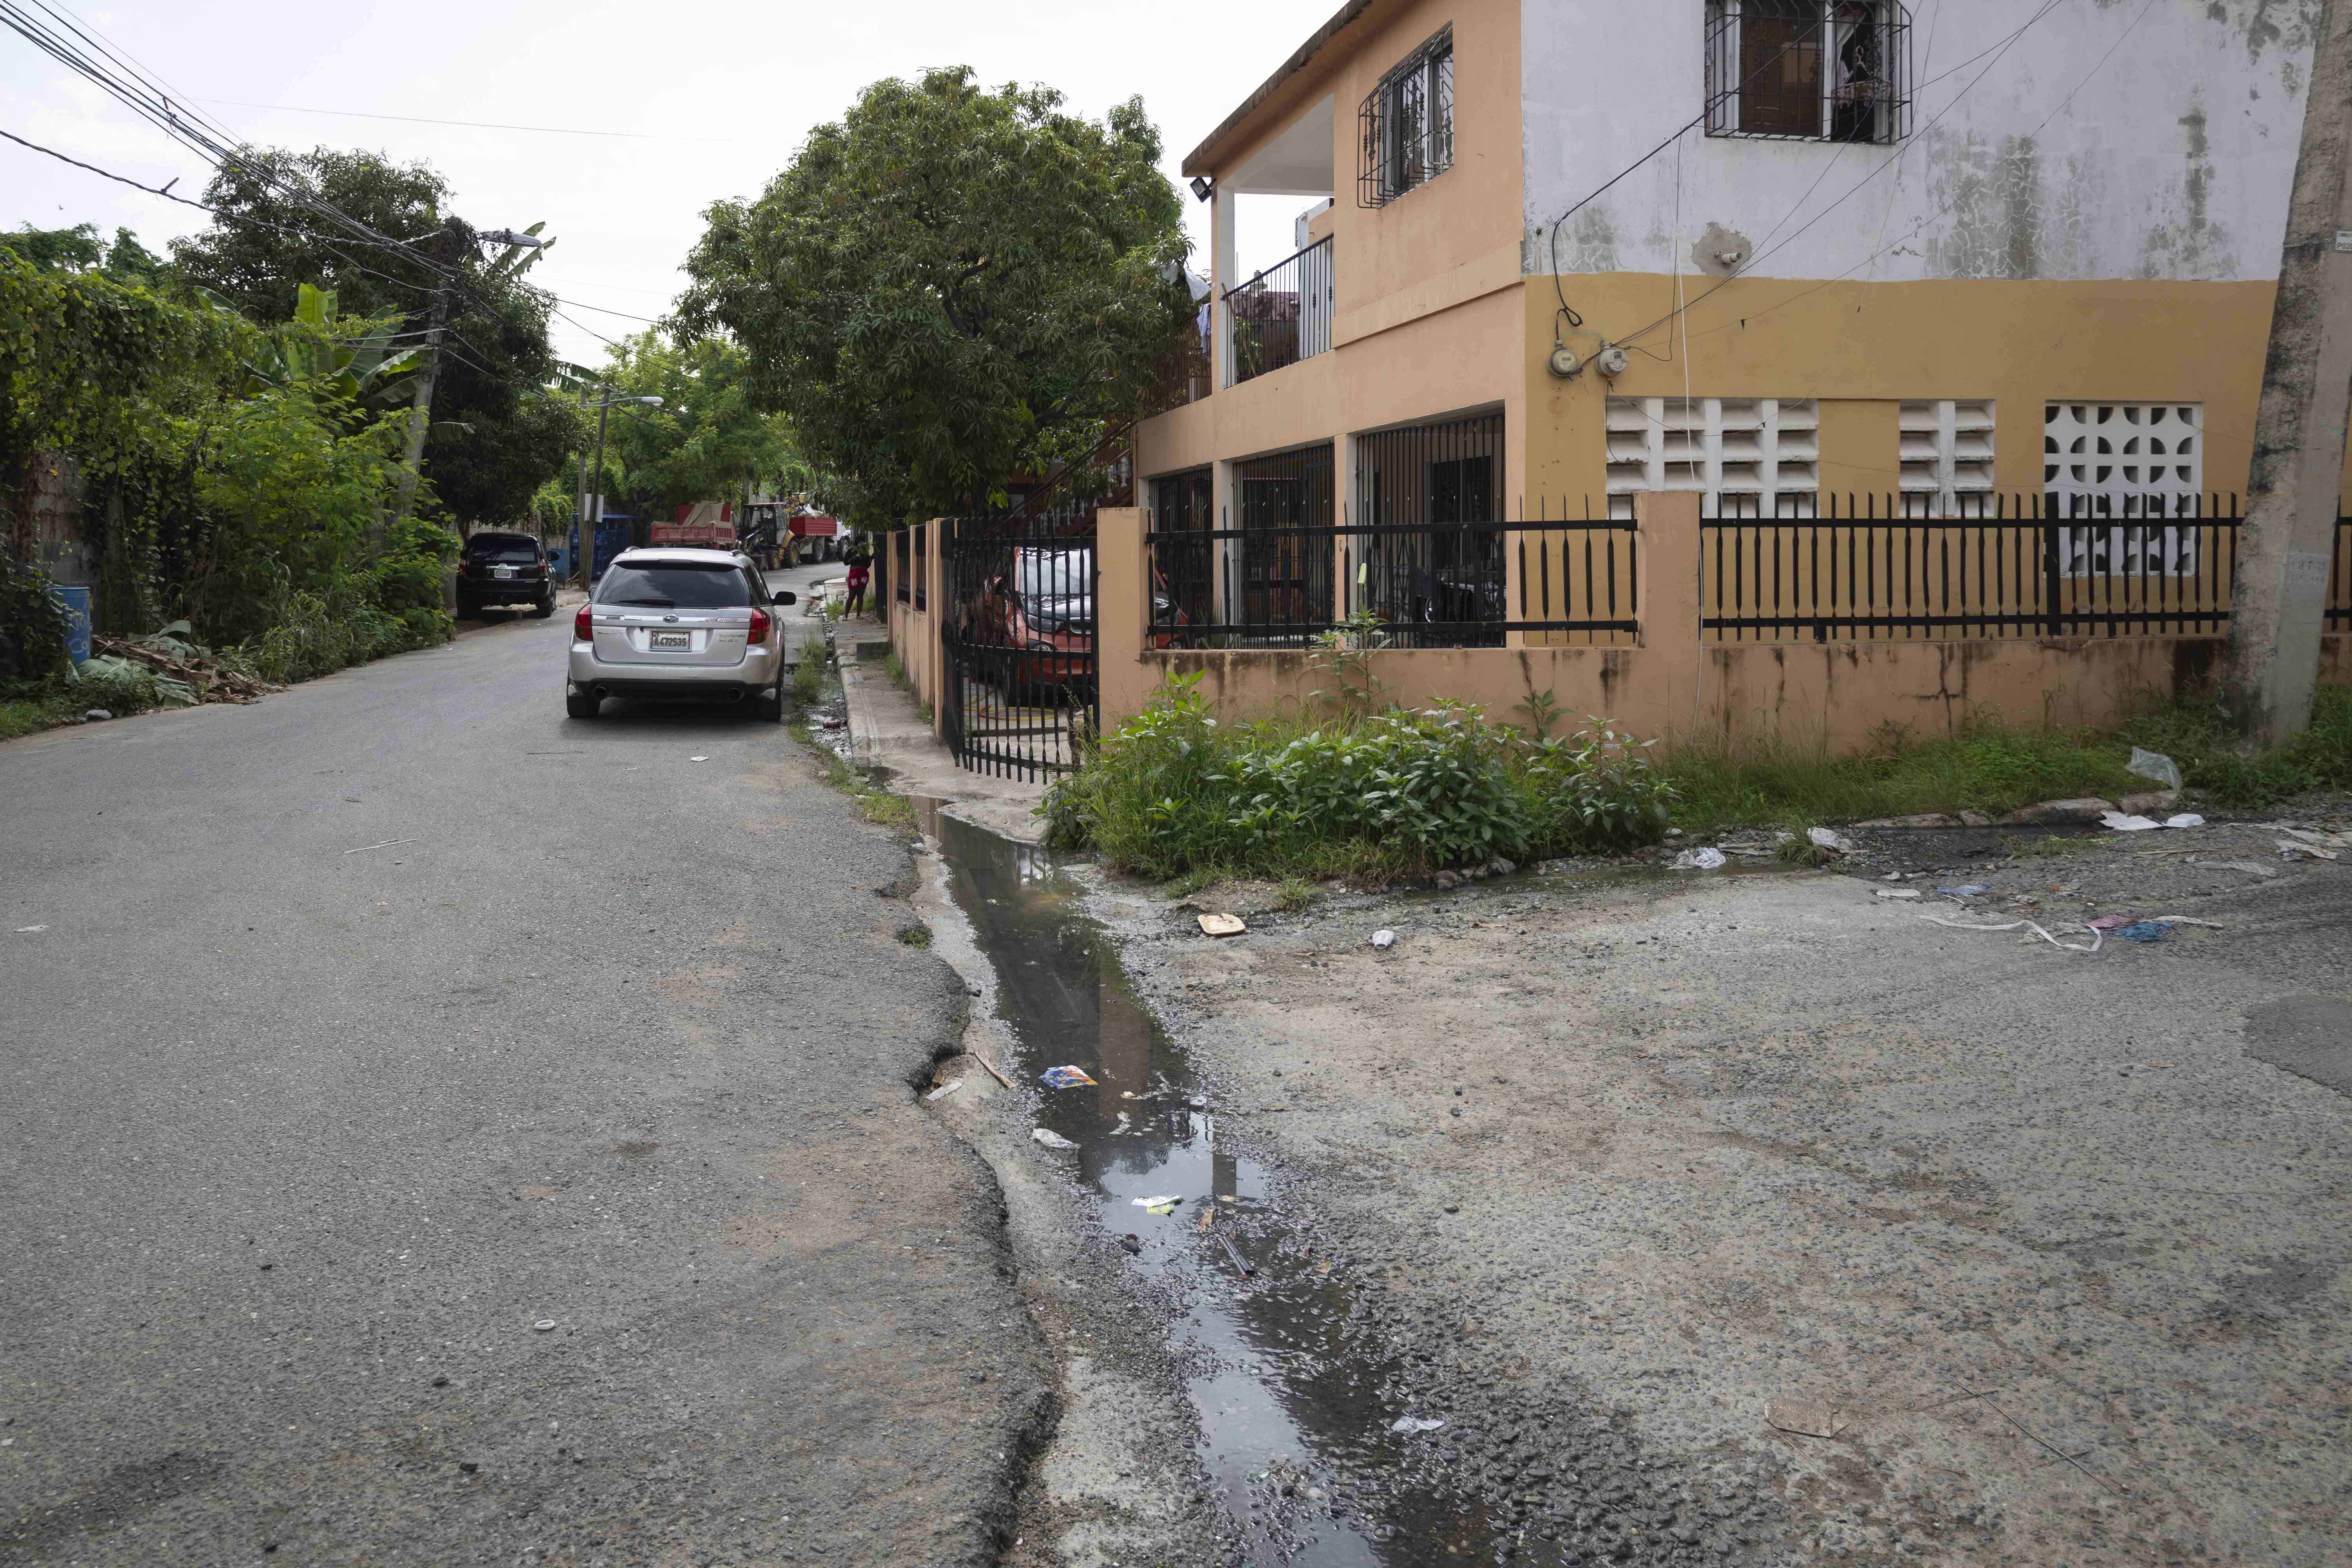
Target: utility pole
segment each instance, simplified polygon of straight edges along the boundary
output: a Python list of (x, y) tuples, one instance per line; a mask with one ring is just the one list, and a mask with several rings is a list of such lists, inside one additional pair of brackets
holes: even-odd
[[(581, 579), (583, 589), (593, 586), (593, 528), (601, 522), (603, 474), (602, 464), (607, 418), (613, 400), (606, 398), (599, 400), (597, 407), (599, 416), (592, 477), (593, 499), (583, 503), (583, 517), (581, 554)], [(591, 520), (584, 515), (592, 510), (598, 515)]]
[[(586, 554), (593, 547), (588, 514), (590, 505), (587, 448), (583, 443), (580, 455), (579, 476), (579, 498), (574, 542), (575, 554), (581, 557), (573, 563), (584, 592), (590, 584)], [(581, 401), (583, 413), (588, 405), (589, 385), (583, 382), (581, 387)]]
[[(593, 585), (592, 569), (594, 550), (591, 524), (601, 521), (603, 471), (602, 465), (607, 418), (612, 408), (622, 404), (635, 404), (656, 408), (663, 407), (664, 399), (656, 395), (617, 397), (604, 395), (595, 405), (599, 416), (593, 473), (593, 507), (590, 496), (583, 491), (582, 543), (580, 571), (583, 589)], [(600, 393), (610, 394), (610, 386), (599, 387)], [(592, 510), (598, 515), (593, 519), (585, 515)]]
[(2352, 407), (2352, 0), (2323, 0), (2253, 441), (2248, 516), (2241, 528), (2228, 659), (2229, 699), (2255, 742), (2274, 747), (2309, 725)]
[(413, 399), (403, 468), (391, 519), (396, 524), (410, 516), (420, 480), (423, 451), (429, 425), (430, 407), (439, 363), (441, 343), (446, 325), (451, 294), (461, 261), (473, 256), (478, 240), (541, 250), (548, 242), (530, 235), (501, 230), (477, 235), (460, 219), (451, 215), (433, 239), (433, 260), (438, 278), (428, 319), (424, 363)]
[(439, 350), (447, 320), (450, 292), (455, 273), (451, 261), (459, 241), (469, 239), (460, 220), (453, 216), (445, 220), (442, 230), (433, 237), (433, 258), (440, 277), (433, 296), (425, 341), (424, 367), (419, 374), (412, 404), (403, 471), (398, 483), (392, 521), (395, 526), (410, 516), (420, 479), (423, 450), (429, 424), (430, 405), (439, 363)]

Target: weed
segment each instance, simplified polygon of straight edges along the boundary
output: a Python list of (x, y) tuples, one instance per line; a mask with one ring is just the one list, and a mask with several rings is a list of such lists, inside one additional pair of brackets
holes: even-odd
[(919, 949), (929, 948), (932, 942), (931, 933), (928, 928), (919, 924), (910, 924), (900, 929), (897, 934), (897, 940), (903, 945)]
[(2123, 770), (2129, 749), (2087, 731), (2034, 731), (1979, 721), (1951, 737), (1920, 741), (1901, 726), (1883, 726), (1869, 747), (1845, 756), (1782, 737), (1733, 742), (1709, 742), (1676, 743), (1658, 764), (1677, 793), (1675, 821), (1701, 833), (1738, 824), (1786, 824), (1801, 834), (1808, 824), (1971, 808), (1996, 815), (2041, 799), (2096, 795), (2111, 797), (2146, 785)]
[(885, 655), (883, 668), (889, 679), (899, 690), (913, 694), (913, 685), (902, 661), (896, 651), (892, 650)]
[(793, 684), (795, 701), (803, 709), (814, 706), (821, 697), (824, 670), (822, 658), (812, 646), (803, 645), (802, 658), (793, 669)]
[(1223, 880), (1223, 873), (1213, 868), (1201, 867), (1183, 873), (1167, 881), (1160, 889), (1163, 897), (1178, 900), (1191, 897)]
[(1284, 879), (1276, 890), (1275, 901), (1277, 908), (1287, 912), (1300, 912), (1310, 907), (1315, 898), (1315, 890), (1312, 885), (1304, 879), (1297, 877)]
[(1803, 867), (1822, 867), (1830, 864), (1838, 858), (1836, 852), (1811, 841), (1801, 829), (1781, 839), (1777, 847), (1776, 857), (1782, 863)]
[(1283, 720), (1225, 725), (1213, 716), (1194, 676), (1173, 679), (1141, 713), (1088, 749), (1081, 769), (1053, 785), (1044, 811), (1055, 843), (1095, 846), (1112, 864), (1165, 879), (1202, 867), (1265, 875), (1382, 880), (1433, 868), (1654, 841), (1664, 826), (1669, 794), (1637, 745), (1601, 721), (1569, 738), (1533, 740), (1486, 721), (1472, 705), (1444, 703), (1419, 711), (1393, 708), (1315, 725)]
[(820, 759), (825, 784), (854, 798), (861, 817), (871, 824), (894, 828), (912, 828), (916, 820), (913, 804), (904, 797), (877, 787), (817, 739), (803, 721), (790, 725), (792, 732)]

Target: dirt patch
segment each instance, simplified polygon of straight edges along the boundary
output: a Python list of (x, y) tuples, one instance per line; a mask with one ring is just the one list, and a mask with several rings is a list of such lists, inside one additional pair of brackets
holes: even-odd
[[(1574, 1471), (1583, 1438), (1524, 1420), (1531, 1408), (1601, 1415), (1628, 1440), (1626, 1472), (1580, 1479), (1569, 1519), (1528, 1510), (1527, 1550), (1593, 1528), (1646, 1561), (1727, 1540), (1748, 1561), (1965, 1561), (1980, 1550), (2081, 1564), (2146, 1563), (2165, 1550), (2320, 1565), (2351, 1528), (2346, 1284), (2326, 1263), (2352, 1247), (2352, 1110), (2338, 1093), (2252, 1058), (2305, 1014), (2282, 1005), (2352, 960), (2352, 869), (2302, 861), (2268, 879), (2199, 867), (2173, 834), (2088, 841), (2020, 858), (1991, 835), (1942, 844), (1922, 834), (1867, 836), (1851, 874), (1506, 876), (1443, 894), (1332, 898), (1293, 916), (1214, 889), (1188, 901), (1250, 911), (1250, 932), (1213, 943), (1176, 900), (1108, 884), (1094, 904), (1125, 935), (1128, 973), (1164, 1025), (1214, 1077), (1224, 1136), (1297, 1181), (1349, 1265), (1378, 1276), (1474, 1496), (1516, 1500), (1536, 1464)], [(1951, 931), (1923, 912), (1982, 926), (2026, 917), (2056, 932), (2111, 914), (2197, 916), (2153, 944), (2104, 939), (2098, 954), (2063, 952), (2027, 931)], [(1840, 1412), (1833, 1436), (1780, 1431), (1765, 1415), (1780, 1400)], [(2216, 826), (2225, 858), (2263, 852), (2255, 828)]]

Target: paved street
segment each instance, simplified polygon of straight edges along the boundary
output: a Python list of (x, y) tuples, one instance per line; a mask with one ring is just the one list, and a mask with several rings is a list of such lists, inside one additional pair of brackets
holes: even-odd
[(725, 710), (618, 710), (592, 725), (563, 718), (560, 672), (570, 618), (517, 621), (266, 699), (53, 732), (0, 746), (0, 1163), (7, 1186), (0, 1301), (0, 1560), (83, 1563), (234, 1562), (986, 1562), (1046, 1384), (1043, 1349), (1013, 1300), (996, 1192), (980, 1162), (913, 1104), (909, 1086), (953, 1037), (964, 999), (944, 965), (900, 940), (908, 857), (827, 789), (782, 727)]

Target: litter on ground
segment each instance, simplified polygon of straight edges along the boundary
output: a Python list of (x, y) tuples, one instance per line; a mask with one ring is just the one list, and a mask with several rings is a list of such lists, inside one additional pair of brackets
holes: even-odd
[(1199, 927), (1203, 933), (1212, 937), (1222, 937), (1243, 933), (1246, 929), (1245, 922), (1238, 916), (1223, 913), (1201, 913), (1196, 918)]
[(2182, 779), (2177, 763), (2168, 755), (2135, 747), (2126, 771), (2163, 784), (2167, 789), (2177, 790), (2182, 787)]
[(1410, 1435), (1434, 1431), (1443, 1428), (1446, 1423), (1442, 1419), (1403, 1416), (1391, 1423), (1388, 1429), (1391, 1434)]
[(1983, 924), (1953, 921), (1938, 913), (1921, 912), (1919, 919), (1954, 930), (1999, 932), (2026, 928), (2034, 932), (2034, 938), (2020, 939), (2030, 944), (2035, 937), (2069, 952), (2095, 953), (2101, 950), (2104, 932), (2093, 926), (2082, 927), (2093, 936), (2093, 942), (2089, 946), (2061, 942), (2047, 930), (2035, 921), (2021, 918), (2002, 923)]
[(1392, 930), (1383, 929), (1374, 932), (1370, 940), (1371, 945), (1377, 950), (1385, 951), (1394, 946), (1396, 940), (1395, 933)]
[(927, 1101), (935, 1101), (946, 1096), (953, 1093), (961, 1087), (964, 1080), (959, 1078), (949, 1080), (933, 1089), (925, 1097)]
[(1041, 1081), (1049, 1087), (1056, 1089), (1081, 1086), (1095, 1086), (1097, 1081), (1082, 1069), (1074, 1066), (1063, 1066), (1050, 1068), (1039, 1075)]
[(2161, 829), (2163, 824), (2144, 816), (2129, 815), (2117, 811), (2109, 811), (2103, 814), (2100, 819), (2103, 826), (2119, 831), (2146, 831)]
[(2338, 858), (2341, 851), (2312, 843), (2302, 843), (2281, 840), (2276, 846), (2282, 859), (2290, 860), (2310, 858), (2331, 861)]
[(1814, 846), (1841, 853), (1853, 852), (1857, 847), (1853, 841), (1832, 829), (1820, 826), (1808, 828), (1808, 837)]
[(2116, 933), (2124, 940), (2143, 943), (2161, 942), (2168, 938), (2171, 927), (2168, 921), (2137, 921), (2124, 926)]
[(1877, 898), (1890, 900), (1916, 900), (1922, 896), (1916, 889), (1879, 889), (1874, 890)]
[(1718, 849), (1710, 847), (1687, 849), (1676, 855), (1669, 864), (1673, 869), (1714, 869), (1722, 868), (1726, 863), (1726, 856)]
[(1032, 1136), (1034, 1141), (1048, 1148), (1058, 1150), (1073, 1150), (1078, 1147), (1076, 1143), (1044, 1128), (1033, 1129)]
[(1969, 898), (1982, 896), (1990, 890), (1987, 885), (1976, 884), (1967, 884), (1958, 886), (1938, 887), (1936, 890), (1939, 895), (1956, 898)]
[(2134, 923), (2133, 917), (2127, 915), (2114, 914), (2100, 917), (2087, 922), (2090, 929), (2101, 931), (2114, 931)]
[(1133, 1200), (1133, 1206), (1144, 1207), (1148, 1212), (1157, 1215), (1164, 1215), (1171, 1212), (1184, 1201), (1181, 1194), (1162, 1194)]

